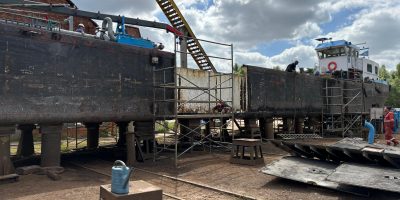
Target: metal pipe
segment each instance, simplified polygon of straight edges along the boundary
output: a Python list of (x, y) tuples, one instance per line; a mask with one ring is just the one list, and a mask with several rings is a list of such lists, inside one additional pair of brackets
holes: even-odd
[(111, 18), (110, 17), (106, 17), (106, 19), (105, 17), (102, 23), (102, 27), (101, 38), (104, 38), (105, 34), (105, 31), (107, 31), (109, 39), (112, 41), (116, 41), (116, 38), (114, 34), (113, 27), (113, 22)]
[[(98, 12), (94, 12), (84, 11), (73, 8), (68, 7), (64, 4), (21, 4), (20, 2), (13, 0), (0, 0), (1, 7), (17, 7), (22, 8), (27, 7), (27, 8), (41, 11), (46, 12), (50, 12), (67, 15), (69, 16), (84, 17), (93, 19), (102, 20), (107, 17), (111, 18), (115, 22), (119, 23), (122, 22), (122, 17), (120, 16), (105, 14)], [(182, 33), (176, 29), (165, 23), (158, 22), (138, 19), (125, 17), (125, 23), (127, 24), (141, 26), (146, 27), (150, 27), (159, 29), (163, 29), (178, 35), (182, 35)]]

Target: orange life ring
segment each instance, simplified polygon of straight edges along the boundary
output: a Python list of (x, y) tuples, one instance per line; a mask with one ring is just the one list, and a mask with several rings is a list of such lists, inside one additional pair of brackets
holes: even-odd
[[(337, 68), (337, 63), (333, 61), (329, 63), (328, 66), (329, 71), (335, 71)], [(332, 66), (333, 64), (333, 68)]]

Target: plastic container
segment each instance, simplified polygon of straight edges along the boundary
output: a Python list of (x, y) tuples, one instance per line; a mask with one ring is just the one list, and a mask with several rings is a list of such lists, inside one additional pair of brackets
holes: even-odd
[(133, 169), (130, 168), (126, 166), (124, 162), (120, 160), (116, 160), (118, 161), (115, 161), (113, 166), (112, 169), (112, 175), (111, 192), (117, 194), (128, 194), (129, 192), (129, 179)]

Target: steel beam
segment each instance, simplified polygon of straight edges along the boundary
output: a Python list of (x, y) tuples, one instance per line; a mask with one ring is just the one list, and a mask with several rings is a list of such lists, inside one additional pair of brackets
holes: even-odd
[[(187, 52), (188, 48), (187, 37), (183, 37), (180, 41), (180, 51), (181, 51), (180, 56), (180, 60), (181, 66), (179, 67), (186, 68), (188, 67), (188, 54)], [(188, 34), (188, 32), (184, 29), (186, 28), (182, 28), (181, 31), (183, 32), (184, 36), (187, 36)]]

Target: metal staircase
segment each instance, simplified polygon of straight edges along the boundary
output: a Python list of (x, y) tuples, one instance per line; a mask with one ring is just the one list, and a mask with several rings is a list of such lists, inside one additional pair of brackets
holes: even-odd
[(156, 0), (156, 1), (170, 22), (173, 27), (187, 33), (187, 48), (192, 57), (198, 66), (201, 70), (217, 72), (199, 41), (197, 39), (189, 25), (173, 0)]

